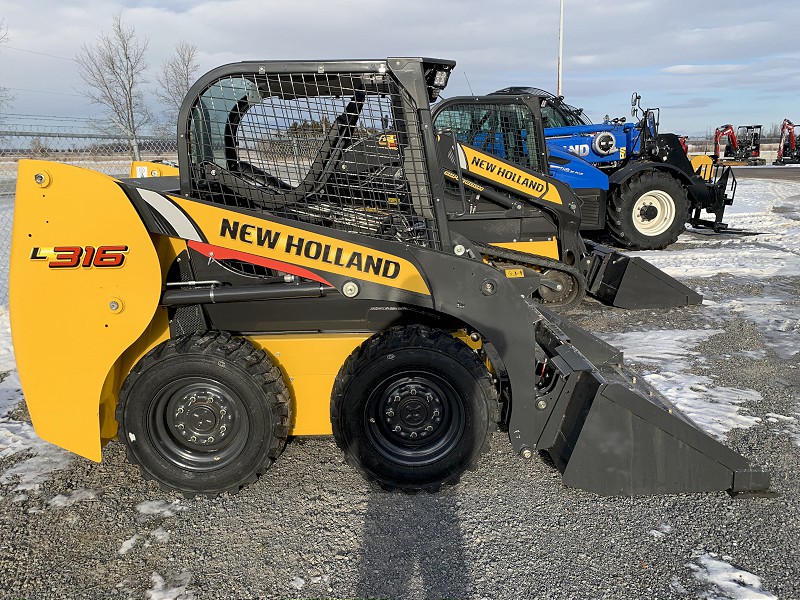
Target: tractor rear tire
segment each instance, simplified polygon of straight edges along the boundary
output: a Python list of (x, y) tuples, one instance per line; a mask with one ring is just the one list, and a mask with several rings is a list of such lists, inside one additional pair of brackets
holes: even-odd
[(333, 434), (347, 461), (368, 479), (377, 481), (384, 489), (408, 492), (435, 491), (444, 485), (456, 483), (465, 470), (474, 469), (482, 453), (488, 451), (490, 438), (499, 417), (498, 394), (487, 368), (472, 349), (446, 332), (420, 325), (390, 328), (367, 340), (348, 357), (339, 372), (332, 391), (331, 416)]
[(608, 230), (618, 243), (632, 250), (653, 250), (662, 249), (675, 242), (683, 231), (689, 216), (689, 202), (687, 193), (680, 181), (668, 174), (658, 170), (650, 170), (635, 175), (617, 187), (610, 196), (608, 219)]
[(284, 448), (289, 428), (289, 394), (281, 373), (263, 350), (257, 349), (246, 339), (232, 337), (229, 333), (212, 331), (192, 334), (171, 339), (155, 347), (136, 364), (121, 387), (116, 413), (119, 426), (118, 439), (126, 446), (128, 461), (138, 465), (145, 477), (156, 481), (165, 489), (181, 491), (187, 496), (235, 493), (243, 486), (253, 482), (269, 468)]

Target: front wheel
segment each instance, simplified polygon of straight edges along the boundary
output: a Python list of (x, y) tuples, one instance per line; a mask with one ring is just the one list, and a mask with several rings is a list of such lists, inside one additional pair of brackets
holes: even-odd
[(675, 242), (684, 230), (689, 214), (689, 202), (687, 193), (683, 185), (675, 178), (664, 172), (652, 170), (640, 173), (620, 185), (611, 193), (609, 206), (608, 229), (617, 242), (631, 249), (638, 250), (649, 250), (662, 249)]
[(203, 332), (171, 339), (157, 346), (138, 362), (121, 387), (116, 415), (119, 426), (119, 440), (126, 446), (128, 459), (139, 466), (144, 476), (156, 480), (164, 488), (182, 491), (187, 495), (235, 492), (258, 477), (273, 463), (284, 447), (289, 429), (289, 394), (280, 372), (263, 350), (256, 349), (249, 341), (231, 336), (226, 332)]
[(413, 492), (421, 490), (435, 491), (443, 485), (455, 483), (466, 469), (474, 467), (482, 452), (488, 450), (489, 433), (498, 417), (497, 392), (487, 368), (466, 344), (443, 331), (416, 325), (392, 328), (367, 340), (348, 357), (337, 377), (332, 394), (331, 413), (332, 428), (338, 446), (344, 451), (347, 461), (369, 479), (375, 480), (384, 488)]

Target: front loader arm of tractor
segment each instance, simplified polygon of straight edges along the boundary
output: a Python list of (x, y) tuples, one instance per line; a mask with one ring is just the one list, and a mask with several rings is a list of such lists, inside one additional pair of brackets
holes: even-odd
[(113, 408), (119, 383), (115, 375), (127, 376), (127, 369), (114, 365), (143, 335), (157, 338), (164, 334), (165, 318), (158, 310), (162, 282), (159, 258), (154, 241), (127, 196), (114, 179), (91, 171), (51, 162), (24, 160), (19, 163), (9, 277), (9, 305), (16, 364), (35, 429), (41, 438), (98, 462), (101, 456), (101, 439), (114, 435)]

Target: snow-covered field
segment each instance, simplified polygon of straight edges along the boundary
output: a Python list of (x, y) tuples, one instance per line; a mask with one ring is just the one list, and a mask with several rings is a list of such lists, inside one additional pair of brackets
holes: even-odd
[(376, 492), (345, 466), (331, 440), (295, 440), (267, 476), (234, 497), (186, 500), (160, 491), (126, 463), (120, 444), (110, 443), (100, 465), (77, 458), (38, 439), (29, 424), (15, 369), (7, 310), (0, 308), (0, 569), (10, 597), (109, 597), (132, 598), (291, 597), (634, 598), (800, 599), (800, 292), (800, 182), (743, 179), (726, 219), (732, 226), (760, 233), (756, 236), (686, 234), (668, 251), (638, 254), (705, 294), (703, 306), (664, 311), (623, 311), (588, 302), (574, 318), (626, 352), (626, 362), (708, 432), (770, 470), (778, 498), (730, 499), (725, 494), (609, 499), (562, 487), (558, 473), (541, 461), (524, 462), (513, 457), (503, 433), (495, 435), (492, 454), (457, 486), (436, 495), (406, 496)]

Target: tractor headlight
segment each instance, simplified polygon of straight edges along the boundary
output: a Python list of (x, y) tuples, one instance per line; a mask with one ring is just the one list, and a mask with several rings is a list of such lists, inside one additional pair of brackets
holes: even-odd
[(592, 142), (592, 147), (595, 152), (596, 153), (601, 156), (607, 156), (614, 153), (617, 149), (615, 136), (609, 132), (599, 132), (594, 138)]

